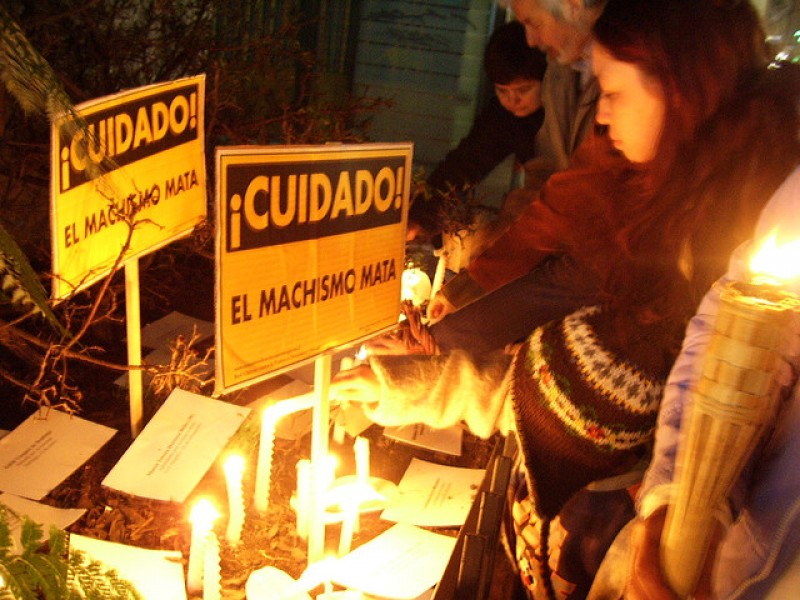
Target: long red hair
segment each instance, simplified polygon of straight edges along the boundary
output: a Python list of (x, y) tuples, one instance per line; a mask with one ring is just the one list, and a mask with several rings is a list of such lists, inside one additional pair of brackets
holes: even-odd
[[(667, 100), (665, 122), (654, 159), (642, 168), (631, 167), (624, 197), (610, 200), (619, 214), (604, 272), (605, 288), (613, 303), (635, 308), (646, 319), (674, 316), (688, 317), (711, 282), (722, 274), (731, 251), (751, 235), (758, 215), (769, 196), (800, 161), (798, 102), (800, 89), (797, 67), (770, 65), (768, 48), (757, 14), (749, 2), (733, 0), (609, 0), (594, 29), (595, 39), (617, 59), (635, 65), (659, 83)], [(577, 255), (599, 250), (576, 239), (571, 251)]]

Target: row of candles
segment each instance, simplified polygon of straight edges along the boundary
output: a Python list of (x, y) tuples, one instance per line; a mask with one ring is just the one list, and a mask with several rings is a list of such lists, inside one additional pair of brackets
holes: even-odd
[[(189, 519), (192, 525), (189, 559), (187, 574), (187, 589), (193, 593), (202, 592), (204, 600), (218, 600), (221, 596), (219, 541), (213, 529), (214, 523), (220, 515), (209, 499), (202, 498), (193, 506)], [(340, 556), (349, 553), (354, 533), (358, 531), (361, 504), (367, 499), (376, 495), (370, 484), (369, 441), (359, 435), (354, 442), (356, 470), (355, 484), (344, 493), (339, 493), (336, 498), (341, 498), (342, 524), (338, 552)], [(242, 485), (245, 462), (242, 456), (234, 454), (225, 459), (224, 467), (229, 509), (228, 522), (225, 535), (227, 542), (234, 547), (240, 543), (245, 517), (245, 505)], [(311, 460), (301, 459), (297, 464), (297, 488), (295, 494), (298, 536), (307, 541), (313, 506), (313, 489)], [(335, 481), (336, 458), (329, 454), (324, 468), (325, 480), (321, 487), (327, 492), (333, 489)], [(267, 468), (271, 469), (271, 460)]]

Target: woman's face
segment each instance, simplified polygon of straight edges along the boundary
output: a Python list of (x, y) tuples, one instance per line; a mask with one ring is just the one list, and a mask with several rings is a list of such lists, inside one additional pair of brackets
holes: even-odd
[(599, 124), (608, 126), (608, 132), (613, 145), (634, 163), (645, 163), (654, 158), (664, 123), (666, 103), (662, 87), (635, 65), (617, 60), (601, 44), (595, 43), (592, 50), (593, 66), (601, 91), (596, 117)]
[(538, 110), (541, 105), (541, 82), (537, 80), (519, 78), (508, 84), (495, 84), (494, 86), (496, 95), (499, 101), (504, 108), (515, 116), (520, 118), (529, 116)]

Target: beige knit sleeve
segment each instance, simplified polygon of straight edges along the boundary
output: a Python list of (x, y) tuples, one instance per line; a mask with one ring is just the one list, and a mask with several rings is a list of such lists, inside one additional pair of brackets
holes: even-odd
[(394, 426), (421, 422), (435, 428), (446, 428), (463, 420), (474, 434), (486, 438), (498, 430), (506, 434), (513, 426), (514, 420), (511, 403), (505, 391), (511, 357), (499, 351), (478, 362), (459, 350), (445, 356), (372, 356), (369, 362), (381, 383), (381, 395), (374, 404), (365, 406), (368, 416), (381, 425)]

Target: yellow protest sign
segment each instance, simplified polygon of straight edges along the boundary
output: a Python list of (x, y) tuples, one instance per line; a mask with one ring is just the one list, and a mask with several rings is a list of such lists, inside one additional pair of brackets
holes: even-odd
[[(129, 259), (146, 254), (191, 231), (206, 215), (206, 190), (203, 113), (205, 75), (135, 89), (77, 105), (75, 115), (64, 115), (54, 121), (52, 129), (51, 230), (54, 280), (52, 297), (62, 299), (108, 274), (129, 239), (130, 223), (136, 224), (124, 258)], [(76, 119), (83, 122), (84, 127), (76, 127)]]
[(399, 316), (412, 154), (411, 143), (395, 144), (332, 145), (309, 147), (252, 147), (218, 148), (216, 158), (217, 267), (216, 284), (216, 385), (218, 393), (248, 384), (314, 357), (327, 350), (348, 344), (395, 324)]

